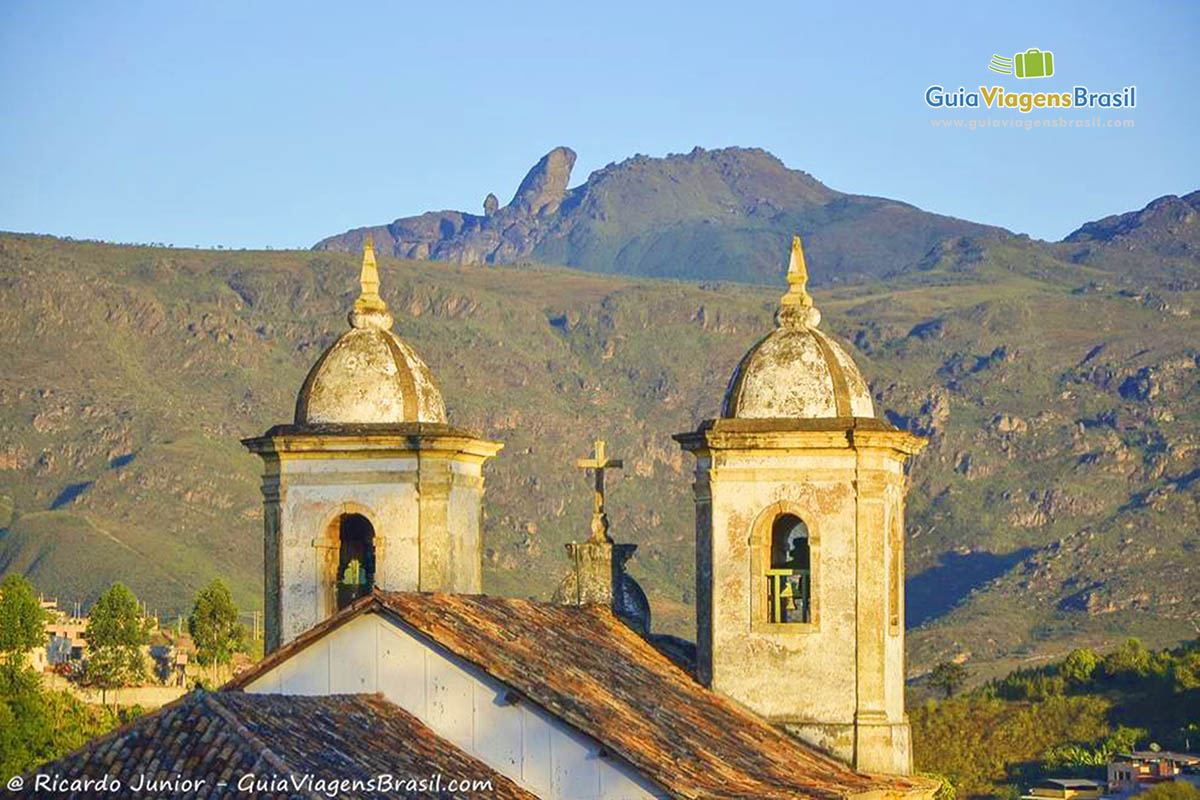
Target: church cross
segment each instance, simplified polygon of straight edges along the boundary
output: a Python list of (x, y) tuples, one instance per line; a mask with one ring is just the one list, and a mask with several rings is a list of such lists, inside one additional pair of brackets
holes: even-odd
[(606, 455), (606, 443), (602, 440), (597, 439), (594, 443), (594, 454), (592, 458), (578, 459), (576, 463), (577, 467), (594, 470), (595, 481), (593, 513), (591, 523), (592, 541), (608, 541), (608, 522), (604, 506), (605, 498), (604, 477), (606, 469), (619, 469), (624, 467), (621, 459), (609, 459)]

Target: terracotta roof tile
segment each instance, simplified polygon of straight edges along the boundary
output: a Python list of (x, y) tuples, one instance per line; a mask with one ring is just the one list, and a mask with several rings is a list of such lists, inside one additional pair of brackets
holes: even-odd
[(602, 606), (568, 606), (480, 595), (375, 592), (315, 627), (230, 683), (229, 689), (243, 686), (351, 618), (365, 612), (389, 613), (432, 641), (498, 679), (539, 706), (592, 737), (679, 798), (831, 798), (865, 794), (892, 796), (926, 794), (930, 789), (918, 779), (869, 777), (785, 734), (757, 716), (702, 686)]
[[(215, 797), (235, 794), (237, 780), (248, 773), (263, 778), (312, 775), (315, 780), (368, 780), (383, 774), (420, 780), (442, 775), (443, 791), (341, 791), (341, 797), (535, 798), (530, 794), (439, 736), (402, 709), (375, 695), (342, 695), (310, 697), (219, 692), (210, 694), (196, 692), (141, 718), (26, 776), (25, 790), (18, 797), (43, 796), (35, 790), (34, 775), (56, 775), (66, 780), (111, 776), (121, 781), (121, 791), (101, 793), (107, 797), (187, 796)], [(180, 776), (206, 782), (195, 792), (133, 790), (139, 779), (171, 779)], [(445, 791), (445, 782), (452, 779), (491, 780), (491, 790), (474, 793)], [(318, 785), (281, 792), (273, 786), (252, 794), (259, 797), (325, 797)], [(95, 797), (100, 791), (54, 792), (64, 797)]]

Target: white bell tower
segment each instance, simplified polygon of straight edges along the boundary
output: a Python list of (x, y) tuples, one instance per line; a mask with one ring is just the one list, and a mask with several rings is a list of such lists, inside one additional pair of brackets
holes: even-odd
[(323, 353), (309, 373), (298, 397), (294, 424), (275, 426), (261, 436), (244, 440), (245, 447), (263, 458), (265, 635), (266, 652), (274, 650), (377, 586), (382, 589), (477, 593), (481, 591), (483, 466), (503, 445), (447, 425), (443, 401), (427, 365), (391, 328), (393, 319), (379, 293), (378, 271), (370, 237), (365, 242), (361, 278), (361, 293), (349, 315), (350, 327)]
[(867, 385), (847, 352), (817, 327), (821, 318), (805, 288), (807, 273), (799, 237), (794, 238), (788, 274), (789, 291), (781, 301), (775, 329), (751, 348), (732, 375), (720, 418), (703, 422), (697, 430), (674, 437), (696, 458), (697, 657), (700, 680), (805, 740), (868, 772), (906, 774), (912, 771), (910, 732), (904, 709), (904, 527), (905, 463), (926, 441), (876, 419)]

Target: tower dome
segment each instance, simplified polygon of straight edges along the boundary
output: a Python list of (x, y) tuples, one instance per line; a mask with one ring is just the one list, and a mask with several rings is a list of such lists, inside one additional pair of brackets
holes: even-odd
[(835, 341), (817, 329), (821, 317), (806, 289), (807, 273), (800, 237), (794, 235), (787, 277), (789, 289), (782, 299), (776, 317), (776, 329), (755, 344), (744, 356), (731, 377), (722, 406), (722, 417), (748, 419), (873, 417), (874, 413), (868, 385), (851, 358)]
[(308, 374), (298, 396), (295, 415), (296, 424), (347, 424), (446, 423), (443, 400), (428, 367), (413, 349), (391, 331), (393, 319), (379, 293), (379, 277), (372, 241), (369, 236), (365, 242), (360, 280), (361, 293), (348, 317), (350, 327), (321, 355)]

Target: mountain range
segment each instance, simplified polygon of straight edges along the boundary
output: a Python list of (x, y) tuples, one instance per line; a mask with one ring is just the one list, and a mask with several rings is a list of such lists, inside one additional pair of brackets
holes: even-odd
[[(494, 193), (485, 197), (482, 216), (460, 211), (434, 211), (323, 238), (313, 250), (357, 253), (369, 233), (379, 249), (396, 257), (470, 264), (512, 264), (533, 261), (613, 274), (771, 284), (778, 281), (779, 255), (794, 234), (802, 234), (814, 265), (813, 283), (820, 285), (887, 276), (924, 267), (949, 243), (966, 248), (964, 241), (1017, 236), (1004, 229), (931, 213), (901, 201), (837, 192), (803, 171), (790, 169), (765, 150), (734, 147), (653, 158), (641, 154), (593, 172), (583, 184), (568, 188), (577, 153), (559, 146), (542, 157), (525, 176), (511, 201), (502, 208)], [(1192, 280), (1200, 241), (1193, 218), (1200, 205), (1200, 191), (1182, 197), (1166, 196), (1140, 210), (1086, 223), (1059, 243), (1046, 245), (1056, 258), (1087, 264)]]
[[(87, 603), (118, 577), (164, 616), (187, 611), (195, 590), (220, 574), (245, 609), (261, 607), (261, 467), (237, 442), (289, 418), (305, 371), (341, 330), (356, 289), (358, 238), (370, 230), (381, 252), (382, 288), (401, 334), (426, 359), (441, 385), (452, 422), (507, 443), (487, 474), (485, 589), (546, 599), (566, 567), (563, 543), (587, 535), (591, 493), (575, 462), (599, 436), (627, 466), (611, 481), (609, 510), (614, 538), (640, 545), (631, 569), (650, 594), (659, 631), (691, 636), (693, 551), (690, 463), (669, 437), (716, 413), (728, 377), (746, 349), (767, 330), (782, 286), (786, 231), (804, 232), (824, 327), (848, 347), (870, 382), (879, 415), (932, 440), (910, 473), (908, 571), (910, 668), (915, 676), (948, 657), (966, 661), (979, 678), (1060, 655), (1080, 643), (1103, 648), (1132, 633), (1157, 646), (1195, 636), (1200, 616), (1200, 281), (1200, 193), (1164, 197), (1139, 210), (1088, 223), (1059, 243), (1046, 243), (881, 199), (839, 194), (757, 150), (698, 151), (662, 159), (635, 158), (597, 172), (581, 187), (566, 189), (573, 154), (561, 148), (542, 159), (511, 202), (459, 227), (406, 220), (325, 240), (316, 251), (207, 251), (69, 241), (47, 236), (0, 234), (0, 334), (6, 343), (0, 375), (0, 570), (24, 572), (46, 595)], [(536, 263), (558, 254), (589, 271)], [(501, 245), (462, 255), (493, 234)]]
[(773, 155), (760, 149), (729, 148), (656, 158), (639, 155), (592, 173), (584, 184), (568, 189), (576, 153), (560, 146), (549, 152), (529, 171), (509, 204), (500, 208), (494, 194), (485, 197), (483, 216), (456, 211), (438, 211), (357, 229), (321, 240), (313, 249), (348, 252), (359, 250), (366, 234), (372, 234), (377, 246), (397, 257), (439, 260), (463, 264), (508, 264), (530, 261), (569, 266), (592, 271), (652, 277), (728, 280), (768, 284), (778, 281), (779, 255), (795, 232), (803, 235), (813, 263), (823, 265), (817, 279), (827, 282), (882, 275), (915, 266), (938, 241), (957, 236), (986, 234), (1000, 229), (925, 212), (900, 201), (836, 192), (803, 171), (789, 169)]

